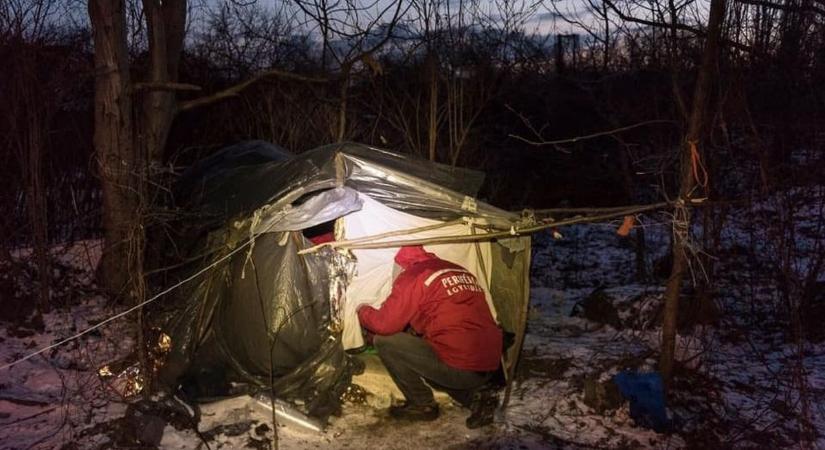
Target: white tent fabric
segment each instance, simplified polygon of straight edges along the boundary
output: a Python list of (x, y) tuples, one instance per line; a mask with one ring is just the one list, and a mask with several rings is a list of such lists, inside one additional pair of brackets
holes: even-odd
[[(355, 277), (347, 288), (346, 302), (343, 313), (343, 344), (345, 349), (356, 348), (364, 345), (361, 329), (356, 312), (357, 305), (366, 304), (379, 308), (391, 291), (394, 265), (394, 257), (399, 248), (352, 250), (357, 260)], [(343, 219), (346, 239), (354, 239), (393, 231), (423, 227), (440, 223), (435, 220), (418, 217), (390, 208), (367, 196), (359, 193), (359, 198), (363, 203), (363, 207), (358, 211), (348, 214)], [(491, 260), (490, 244), (486, 242), (470, 243), (427, 245), (425, 249), (446, 260), (462, 266), (475, 275), (485, 292), (486, 299), (494, 318), (496, 314), (489, 291)], [(472, 227), (467, 224), (456, 224), (403, 236), (384, 239), (387, 240), (401, 240), (472, 234)]]

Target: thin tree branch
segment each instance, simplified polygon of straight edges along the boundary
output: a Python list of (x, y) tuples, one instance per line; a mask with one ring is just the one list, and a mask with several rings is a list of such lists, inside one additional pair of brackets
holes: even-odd
[[(641, 127), (653, 124), (665, 123), (672, 124), (676, 122), (669, 120), (663, 120), (650, 120), (610, 130), (595, 133), (587, 135), (558, 140), (548, 141), (547, 140), (535, 141), (513, 134), (509, 134), (507, 136), (535, 146), (557, 145), (573, 143), (619, 133)], [(540, 139), (542, 137), (537, 134)]]
[(796, 12), (813, 12), (825, 16), (825, 8), (819, 7), (812, 4), (802, 4), (798, 6), (791, 6), (787, 4), (780, 4), (764, 0), (733, 0), (737, 3), (755, 6), (762, 6), (783, 11)]
[[(604, 3), (624, 21), (657, 28), (674, 29), (689, 32), (697, 36), (706, 37), (707, 33), (706, 31), (680, 23), (674, 23), (668, 24), (650, 20), (644, 19), (626, 14), (610, 0), (604, 0)], [(756, 49), (750, 46), (726, 39), (720, 39), (724, 44), (741, 51), (748, 53), (757, 53)], [(758, 0), (748, 0), (751, 1), (760, 1)]]
[(45, 409), (33, 414), (17, 419), (13, 421), (7, 422), (0, 424), (4, 427), (16, 424), (22, 422), (50, 413), (59, 407), (56, 405), (49, 408)]
[(134, 84), (133, 89), (135, 91), (187, 91), (200, 91), (202, 88), (196, 85), (186, 83), (166, 82), (140, 82)]
[(210, 105), (240, 94), (241, 92), (257, 82), (270, 78), (279, 78), (310, 83), (327, 83), (330, 79), (306, 76), (276, 69), (271, 69), (221, 91), (206, 96), (179, 103), (178, 111), (186, 111), (197, 108)]

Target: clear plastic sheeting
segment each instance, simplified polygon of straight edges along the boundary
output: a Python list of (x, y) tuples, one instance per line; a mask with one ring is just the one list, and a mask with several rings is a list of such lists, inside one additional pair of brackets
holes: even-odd
[(389, 152), (379, 151), (366, 147), (350, 145), (342, 147), (347, 170), (347, 184), (389, 207), (422, 217), (443, 220), (450, 220), (465, 216), (485, 218), (496, 226), (505, 227), (518, 218), (514, 215), (484, 203), (472, 201), (483, 181), (483, 174), (466, 169), (454, 168), (426, 161), (413, 161), (402, 157), (390, 158), (386, 156)]
[[(328, 234), (337, 218), (344, 239), (460, 219), (464, 221), (422, 234), (426, 237), (464, 235), (511, 229), (519, 217), (473, 198), (484, 178), (481, 173), (434, 163), (352, 143), (330, 145), (296, 155), (260, 140), (232, 146), (196, 164), (182, 175), (175, 189), (177, 220), (156, 235), (172, 237), (154, 258), (158, 267), (177, 267), (155, 283), (162, 289), (209, 267), (204, 275), (176, 290), (167, 302), (154, 303), (149, 319), (171, 337), (172, 348), (156, 379), (165, 389), (182, 389), (192, 397), (206, 397), (266, 390), (320, 421), (340, 409), (340, 398), (358, 367), (344, 350), (347, 330), (347, 315), (354, 301), (378, 300), (391, 282), (391, 256), (396, 250), (336, 251), (327, 247), (308, 254), (298, 254), (311, 246), (309, 228), (325, 226)], [(435, 245), (427, 248), (472, 270), (488, 289), (490, 303), (504, 329), (522, 334), (528, 296), (529, 252), (526, 259), (494, 242)], [(365, 278), (368, 263), (374, 255), (384, 267)], [(371, 290), (359, 286), (359, 277), (370, 280)], [(529, 248), (529, 237), (519, 237), (519, 243)], [(507, 361), (508, 370), (512, 369), (517, 351)], [(410, 220), (392, 221), (399, 216)]]
[(288, 403), (276, 398), (273, 399), (270, 395), (265, 392), (260, 392), (254, 396), (253, 400), (256, 409), (268, 414), (272, 414), (274, 412), (280, 422), (299, 427), (315, 432), (319, 432), (323, 431), (324, 426), (316, 420), (303, 414)]
[(356, 191), (347, 187), (339, 187), (329, 190), (320, 192), (310, 197), (304, 202), (297, 206), (290, 205), (274, 211), (267, 206), (257, 210), (250, 220), (254, 222), (250, 230), (255, 235), (265, 232), (288, 231), (298, 231), (325, 223), (361, 209), (362, 203)]
[[(462, 209), (462, 205), (470, 205), (464, 197), (475, 197), (483, 181), (483, 173), (466, 169), (456, 168), (392, 153), (387, 151), (352, 143), (343, 143), (321, 147), (290, 158), (247, 164), (249, 149), (244, 154), (247, 158), (240, 162), (235, 159), (218, 155), (209, 158), (219, 161), (226, 161), (226, 167), (215, 164), (208, 165), (215, 174), (197, 166), (184, 173), (179, 184), (182, 203), (190, 213), (195, 213), (200, 219), (220, 224), (233, 217), (250, 213), (264, 205), (280, 209), (311, 192), (346, 185), (377, 200), (390, 207), (423, 217), (448, 220), (464, 216), (487, 218), (489, 222), (501, 227), (509, 226), (509, 222), (518, 220), (518, 216), (481, 202), (475, 202), (474, 207)], [(261, 150), (256, 156), (275, 154), (278, 150)]]

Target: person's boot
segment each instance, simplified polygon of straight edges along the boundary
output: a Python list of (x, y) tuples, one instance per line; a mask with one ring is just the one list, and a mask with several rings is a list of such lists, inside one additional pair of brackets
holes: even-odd
[(483, 388), (473, 394), (473, 397), (470, 405), (471, 415), (467, 418), (465, 423), (468, 428), (473, 429), (482, 427), (493, 423), (495, 411), (498, 405), (498, 400), (495, 391), (491, 389)]
[(421, 405), (415, 404), (411, 404), (405, 403), (401, 405), (391, 406), (389, 412), (392, 417), (397, 419), (415, 421), (432, 421), (439, 417), (439, 409), (437, 403), (433, 402), (434, 403)]

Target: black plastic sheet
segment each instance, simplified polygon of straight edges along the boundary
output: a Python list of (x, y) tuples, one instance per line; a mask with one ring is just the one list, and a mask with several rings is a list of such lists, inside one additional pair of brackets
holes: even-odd
[[(356, 192), (374, 198), (387, 206), (424, 217), (448, 220), (464, 217), (479, 218), (489, 225), (507, 230), (519, 217), (473, 199), (484, 178), (481, 173), (420, 160), (357, 144), (334, 144), (296, 155), (261, 141), (234, 145), (193, 166), (181, 178), (174, 191), (178, 214), (176, 243), (169, 243), (182, 263), (174, 275), (166, 278), (165, 287), (206, 269), (205, 273), (176, 291), (173, 297), (156, 307), (150, 318), (172, 338), (172, 350), (157, 379), (167, 389), (175, 389), (184, 381), (214, 379), (225, 387), (240, 382), (287, 400), (299, 400), (305, 413), (324, 418), (339, 408), (339, 396), (346, 390), (356, 366), (343, 349), (333, 314), (339, 306), (330, 297), (343, 272), (333, 263), (332, 250), (298, 256), (298, 251), (311, 245), (298, 228), (308, 228), (359, 208)], [(510, 253), (502, 252), (493, 264), (493, 279), (501, 288), (493, 288), (495, 306), (512, 332), (518, 330), (528, 296), (524, 273), (530, 266), (501, 259)], [(220, 389), (209, 387), (192, 390), (210, 395), (220, 395)]]

